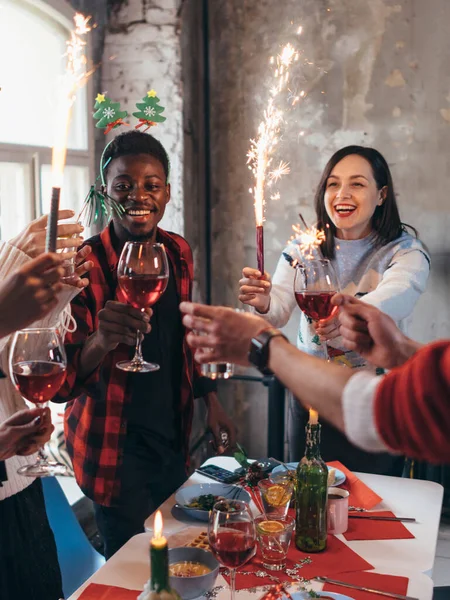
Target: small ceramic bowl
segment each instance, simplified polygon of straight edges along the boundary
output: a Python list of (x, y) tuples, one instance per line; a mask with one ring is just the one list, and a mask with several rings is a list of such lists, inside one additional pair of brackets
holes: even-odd
[(170, 575), (170, 584), (172, 588), (176, 590), (183, 600), (192, 600), (212, 589), (218, 575), (220, 566), (218, 562), (210, 552), (199, 548), (189, 547), (169, 548), (169, 565), (180, 562), (195, 562), (200, 563), (212, 570), (203, 575), (192, 577), (181, 577)]

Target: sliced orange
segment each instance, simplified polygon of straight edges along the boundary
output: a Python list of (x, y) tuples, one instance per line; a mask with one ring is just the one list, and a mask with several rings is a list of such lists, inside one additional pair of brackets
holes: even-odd
[(279, 485), (275, 485), (270, 487), (265, 494), (265, 498), (268, 503), (272, 506), (280, 506), (287, 503), (290, 499), (291, 494), (288, 489), (283, 486)]
[(284, 530), (284, 528), (283, 524), (277, 521), (273, 520), (267, 520), (259, 523), (258, 524), (259, 529), (264, 533), (273, 533), (280, 532)]

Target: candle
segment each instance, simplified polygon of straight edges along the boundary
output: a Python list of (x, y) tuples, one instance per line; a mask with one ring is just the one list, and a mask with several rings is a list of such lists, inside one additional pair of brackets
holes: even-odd
[(154, 521), (154, 531), (150, 546), (151, 574), (151, 589), (159, 593), (163, 590), (169, 590), (168, 547), (167, 539), (162, 535), (163, 527), (163, 522), (161, 512), (157, 511)]
[(309, 410), (309, 424), (312, 425), (317, 425), (318, 423), (318, 412), (315, 410), (311, 408)]

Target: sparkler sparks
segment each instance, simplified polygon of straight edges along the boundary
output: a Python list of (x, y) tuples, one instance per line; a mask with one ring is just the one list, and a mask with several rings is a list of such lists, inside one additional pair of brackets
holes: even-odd
[(325, 232), (318, 229), (314, 226), (304, 229), (301, 228), (300, 223), (292, 226), (295, 235), (291, 237), (290, 241), (297, 241), (301, 254), (306, 258), (314, 258), (314, 251), (318, 250), (320, 246), (326, 239)]
[(62, 84), (60, 88), (61, 92), (58, 105), (56, 136), (52, 154), (52, 187), (61, 187), (62, 179), (66, 156), (67, 140), (71, 117), (72, 106), (76, 98), (77, 89), (85, 83), (92, 71), (87, 72), (86, 65), (87, 61), (85, 53), (86, 43), (83, 38), (91, 29), (88, 24), (90, 17), (85, 17), (80, 13), (76, 13), (74, 17), (75, 28), (71, 33), (70, 38), (67, 42), (67, 65)]
[(273, 170), (269, 173), (269, 177), (270, 183), (275, 182), (276, 182), (284, 175), (286, 175), (290, 173), (290, 168), (289, 163), (283, 162), (285, 161), (280, 161), (280, 163), (278, 167)]

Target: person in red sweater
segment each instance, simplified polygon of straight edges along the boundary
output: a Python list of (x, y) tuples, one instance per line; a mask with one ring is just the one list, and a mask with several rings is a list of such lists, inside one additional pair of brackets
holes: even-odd
[(363, 370), (354, 372), (306, 354), (291, 345), (278, 330), (271, 327), (262, 317), (247, 313), (237, 313), (231, 309), (183, 302), (180, 307), (184, 315), (183, 323), (192, 330), (187, 339), (190, 346), (195, 349), (195, 358), (199, 363), (216, 362), (233, 362), (243, 365), (253, 364), (266, 374), (269, 369), (295, 395), (304, 406), (314, 408), (328, 421), (344, 432), (354, 445), (368, 451), (378, 452), (387, 450), (433, 463), (450, 463), (450, 341), (441, 341), (423, 347), (404, 335), (390, 318), (374, 307), (349, 296), (338, 294), (332, 299), (339, 308), (340, 333), (348, 347), (357, 351), (371, 363), (393, 371), (382, 377)]

